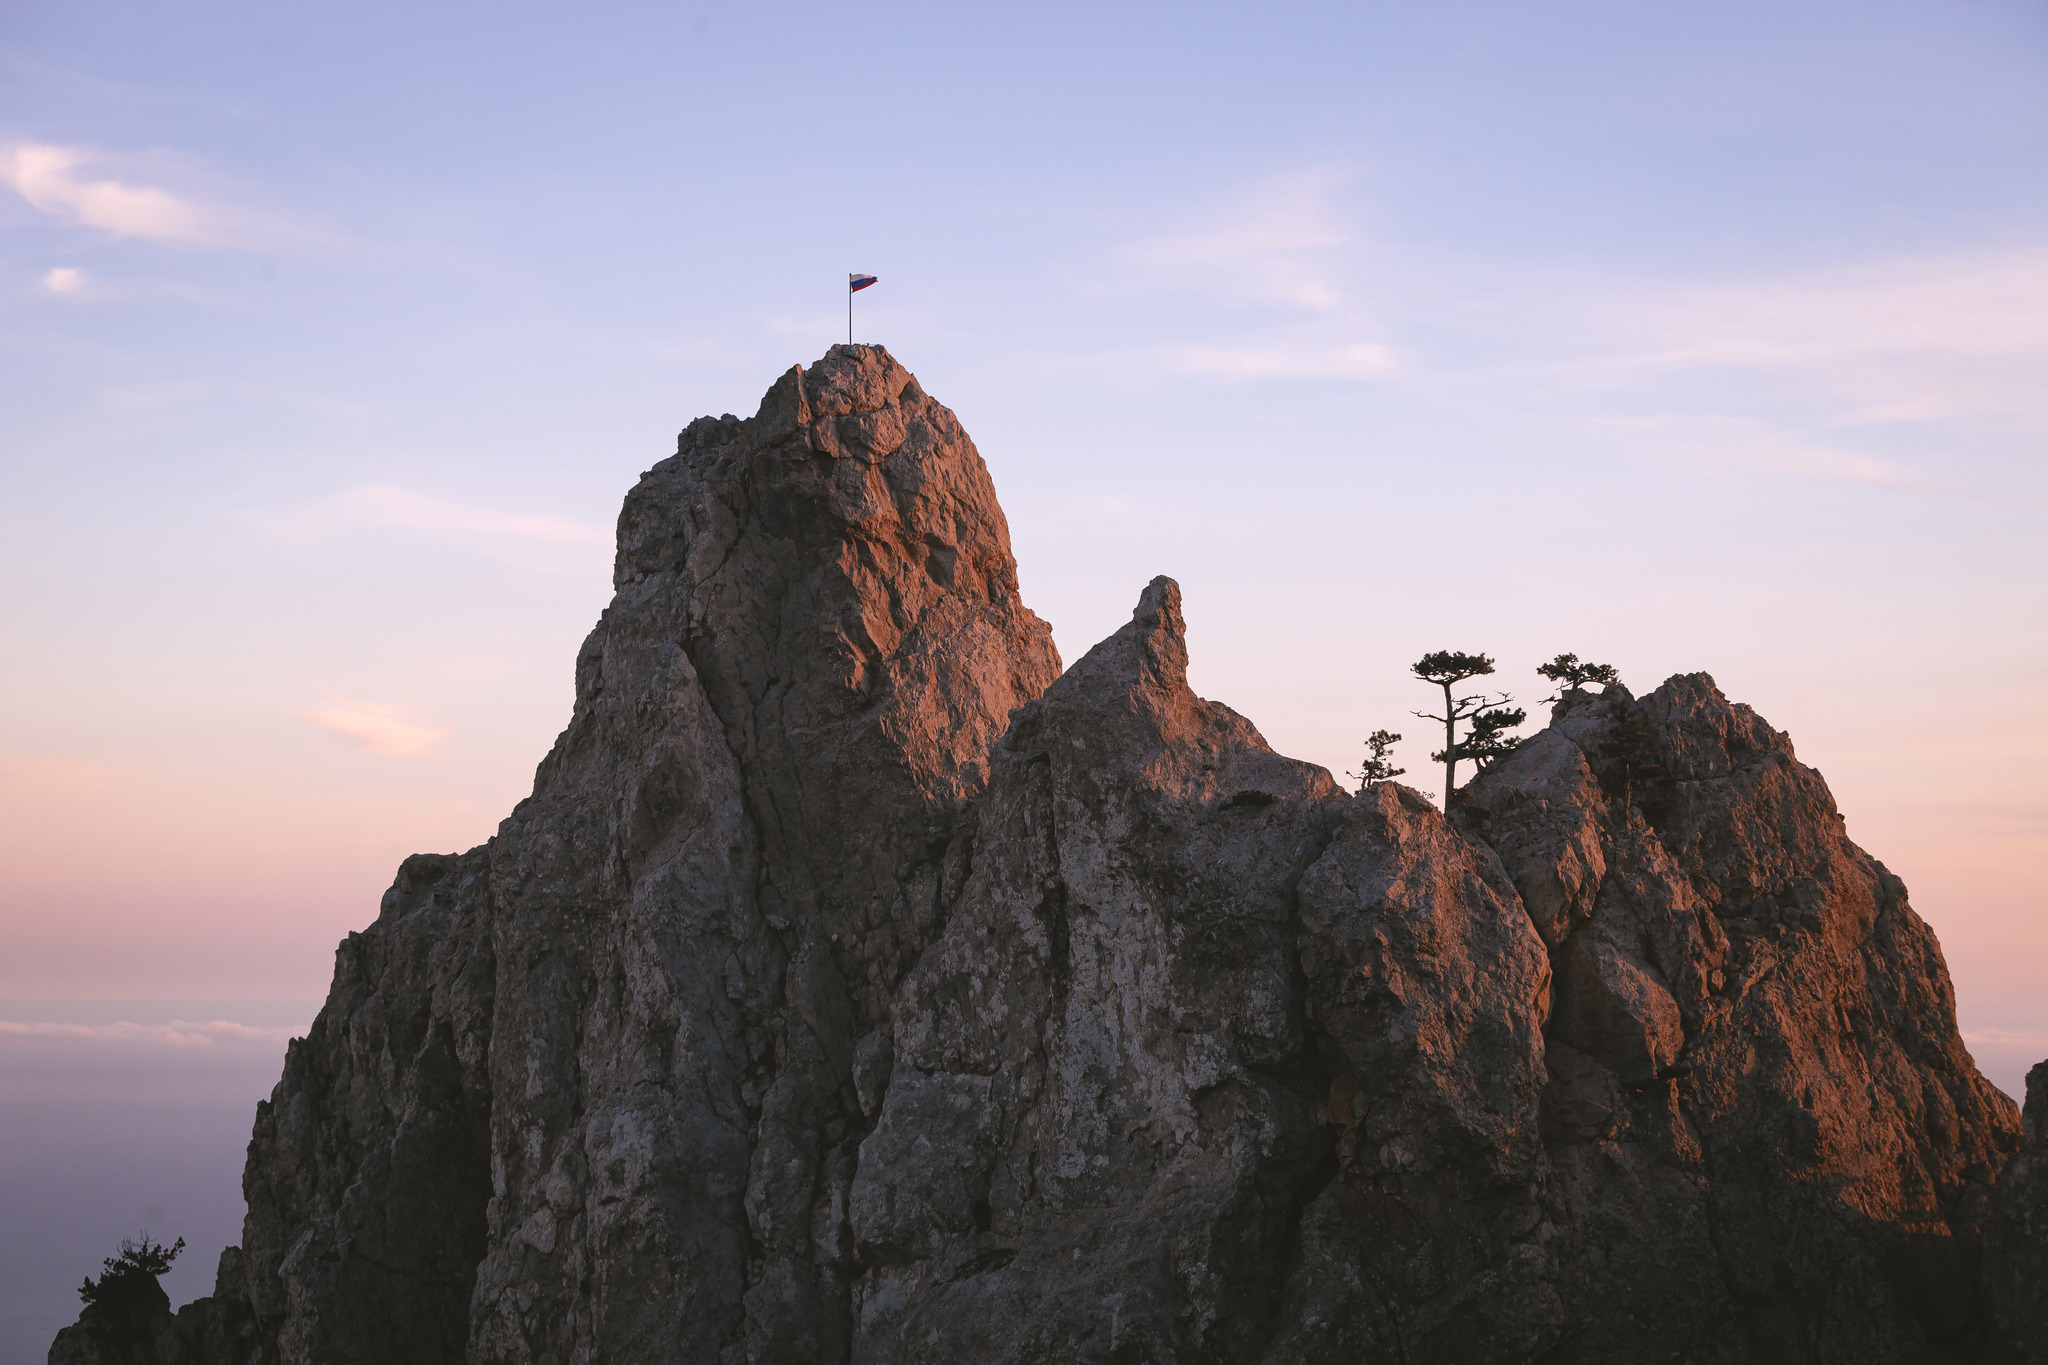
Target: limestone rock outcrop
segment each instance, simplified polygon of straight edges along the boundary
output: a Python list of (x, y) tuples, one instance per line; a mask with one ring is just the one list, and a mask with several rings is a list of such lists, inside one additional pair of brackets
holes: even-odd
[[(578, 657), (576, 709), (526, 799), (479, 849), (406, 859), (375, 923), (340, 946), (331, 997), (257, 1119), (245, 1179), (249, 1217), (212, 1298), (158, 1349), (164, 1365), (360, 1362), (1189, 1362), (1908, 1362), (2043, 1359), (2043, 1071), (2027, 1126), (1964, 1052), (1941, 952), (1896, 878), (1850, 842), (1825, 786), (1782, 736), (1699, 674), (1560, 701), (1548, 727), (1469, 784), (1448, 814), (1394, 783), (1347, 793), (1322, 769), (1275, 754), (1247, 719), (1190, 691), (1179, 588), (1154, 579), (1125, 626), (1063, 673), (1046, 627), (1024, 607), (993, 485), (959, 422), (880, 348), (844, 346), (780, 379), (751, 419), (699, 419), (626, 499), (613, 600)], [(83, 1362), (84, 1323), (51, 1356)]]

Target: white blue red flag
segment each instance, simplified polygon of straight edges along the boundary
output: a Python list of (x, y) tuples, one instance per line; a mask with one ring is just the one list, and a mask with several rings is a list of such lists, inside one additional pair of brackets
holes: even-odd
[(878, 277), (871, 274), (849, 273), (849, 292), (856, 292), (876, 283)]

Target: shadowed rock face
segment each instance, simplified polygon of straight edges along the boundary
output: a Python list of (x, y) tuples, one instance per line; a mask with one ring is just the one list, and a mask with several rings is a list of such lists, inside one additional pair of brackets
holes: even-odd
[(2048, 1364), (2048, 1061), (2034, 1066), (2028, 1074), (2022, 1149), (2000, 1176), (1987, 1251), (1987, 1286), (1999, 1337), (2017, 1348), (2011, 1357), (2028, 1365)]
[[(170, 1320), (151, 1360), (203, 1362), (1502, 1362), (2035, 1360), (2047, 1335), (2041, 1123), (2018, 1160), (2019, 1116), (1962, 1051), (1940, 951), (1895, 878), (1848, 841), (1825, 787), (1778, 733), (1694, 674), (1637, 701), (1619, 688), (1560, 702), (1549, 728), (1470, 784), (1449, 821), (1414, 790), (1387, 783), (1350, 796), (1321, 769), (1274, 754), (1247, 720), (1190, 692), (1179, 589), (1155, 579), (1128, 624), (1062, 675), (1045, 626), (1020, 604), (1004, 521), (982, 463), (956, 421), (880, 348), (841, 347), (772, 388), (754, 419), (700, 419), (626, 499), (613, 603), (577, 658), (577, 708), (526, 800), (483, 847), (406, 860), (375, 924), (342, 944), (329, 1002), (256, 1119), (243, 1247), (224, 1257), (216, 1294)], [(60, 1336), (52, 1360), (99, 1361), (104, 1324)]]
[(1275, 755), (1243, 717), (1189, 692), (1178, 587), (1162, 578), (1147, 588), (1133, 619), (1014, 717), (977, 815), (975, 859), (941, 937), (910, 974), (894, 1003), (894, 1074), (853, 1183), (852, 1222), (859, 1252), (874, 1267), (859, 1283), (856, 1357), (865, 1361), (1242, 1359), (1260, 1340), (1278, 1267), (1301, 1204), (1324, 1178), (1332, 1141), (1318, 1114), (1326, 1082), (1306, 1031), (1294, 901), (1297, 879), (1330, 840), (1348, 800), (1324, 770)]

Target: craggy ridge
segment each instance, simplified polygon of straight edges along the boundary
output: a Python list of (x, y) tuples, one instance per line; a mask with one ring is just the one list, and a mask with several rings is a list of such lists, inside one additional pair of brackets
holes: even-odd
[(2048, 1063), (2031, 1076), (2027, 1117), (1977, 1073), (1961, 1042), (1941, 951), (1897, 878), (1851, 843), (1824, 783), (1765, 722), (1698, 674), (1558, 702), (1549, 726), (1467, 786), (1449, 815), (1391, 782), (1348, 794), (1323, 769), (1274, 754), (1247, 719), (1190, 692), (1179, 588), (1155, 578), (1128, 624), (1063, 673), (1047, 627), (1020, 602), (1005, 518), (960, 423), (882, 348), (839, 346), (776, 381), (752, 419), (698, 419), (625, 500), (612, 603), (578, 654), (576, 708), (525, 799), (484, 846), (405, 860), (374, 924), (341, 944), (330, 998), (255, 1120), (243, 1244), (223, 1255), (215, 1295), (135, 1330), (89, 1311), (52, 1346), (51, 1362), (701, 1362), (1879, 1362), (2048, 1360)]

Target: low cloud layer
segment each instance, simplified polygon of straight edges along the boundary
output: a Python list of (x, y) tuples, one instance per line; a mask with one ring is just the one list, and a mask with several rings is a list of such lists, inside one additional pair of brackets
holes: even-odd
[(1989, 1050), (2018, 1050), (2032, 1054), (2048, 1056), (2048, 1029), (2023, 1029), (2015, 1030), (1995, 1028), (1963, 1030), (1962, 1036), (1966, 1044), (1973, 1049), (1981, 1048)]
[(176, 1021), (160, 1024), (141, 1024), (124, 1021), (94, 1025), (48, 1022), (17, 1022), (0, 1020), (0, 1046), (73, 1043), (124, 1043), (185, 1049), (224, 1046), (275, 1046), (303, 1033), (304, 1028), (286, 1027), (260, 1028), (229, 1021)]

